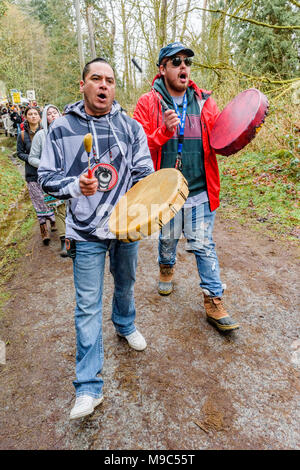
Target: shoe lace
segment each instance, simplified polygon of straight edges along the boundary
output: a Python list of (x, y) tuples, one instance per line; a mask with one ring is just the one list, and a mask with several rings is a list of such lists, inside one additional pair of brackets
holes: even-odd
[(212, 299), (212, 302), (216, 310), (217, 310), (222, 313), (227, 313), (223, 303), (221, 299), (217, 297)]
[(172, 266), (160, 266), (160, 271), (162, 275), (167, 276), (172, 275), (174, 271), (174, 267)]

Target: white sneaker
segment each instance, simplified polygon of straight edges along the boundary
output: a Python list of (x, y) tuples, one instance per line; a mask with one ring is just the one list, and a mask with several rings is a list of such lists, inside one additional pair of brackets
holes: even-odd
[(134, 332), (129, 335), (125, 336), (118, 333), (119, 336), (123, 337), (127, 340), (130, 347), (136, 350), (140, 351), (144, 350), (147, 346), (146, 340), (138, 330), (135, 330)]
[(99, 398), (94, 398), (90, 396), (86, 395), (81, 395), (76, 398), (75, 404), (70, 413), (70, 420), (86, 416), (92, 413), (93, 413), (95, 407), (99, 405), (103, 400), (103, 396)]

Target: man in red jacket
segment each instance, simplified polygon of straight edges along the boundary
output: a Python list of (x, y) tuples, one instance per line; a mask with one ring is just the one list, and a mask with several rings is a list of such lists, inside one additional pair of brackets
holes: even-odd
[(146, 133), (155, 169), (168, 168), (177, 168), (181, 170), (189, 185), (189, 196), (182, 210), (162, 229), (159, 239), (159, 257), (160, 275), (158, 291), (161, 295), (170, 295), (173, 289), (172, 280), (176, 259), (177, 242), (183, 233), (186, 240), (186, 250), (195, 254), (202, 289), (207, 320), (221, 332), (239, 328), (239, 324), (229, 316), (222, 302), (222, 297), (225, 286), (221, 281), (218, 259), (212, 236), (216, 209), (219, 205), (219, 194), (220, 186), (218, 166), (215, 153), (209, 143), (210, 132), (219, 113), (217, 106), (209, 92), (201, 89), (190, 79), (193, 52), (178, 41), (164, 47), (160, 50), (158, 62), (159, 72), (153, 80), (152, 90), (139, 98), (133, 117), (142, 124)]

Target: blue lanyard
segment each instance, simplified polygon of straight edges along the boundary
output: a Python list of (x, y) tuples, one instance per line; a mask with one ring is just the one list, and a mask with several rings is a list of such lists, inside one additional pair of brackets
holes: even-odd
[(182, 113), (181, 115), (177, 104), (173, 98), (173, 101), (174, 107), (179, 119), (180, 119), (179, 130), (180, 128), (178, 143), (178, 154), (180, 154), (181, 156), (182, 151), (184, 135), (185, 124), (187, 111), (187, 93), (185, 92), (183, 99), (183, 108)]

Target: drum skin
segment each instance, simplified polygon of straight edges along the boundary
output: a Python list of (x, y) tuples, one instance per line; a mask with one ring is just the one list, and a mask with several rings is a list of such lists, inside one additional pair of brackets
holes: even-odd
[(268, 100), (266, 96), (257, 89), (251, 88), (240, 93), (227, 105), (219, 115), (211, 131), (210, 142), (211, 146), (217, 154), (228, 156), (237, 152), (246, 146), (256, 135), (263, 123), (268, 111)]
[(161, 169), (149, 175), (137, 183), (126, 193), (121, 198), (113, 210), (109, 220), (109, 228), (111, 232), (115, 234), (117, 239), (130, 242), (142, 239), (158, 231), (175, 216), (184, 204), (188, 196), (188, 185), (186, 180), (180, 171), (173, 169)]

